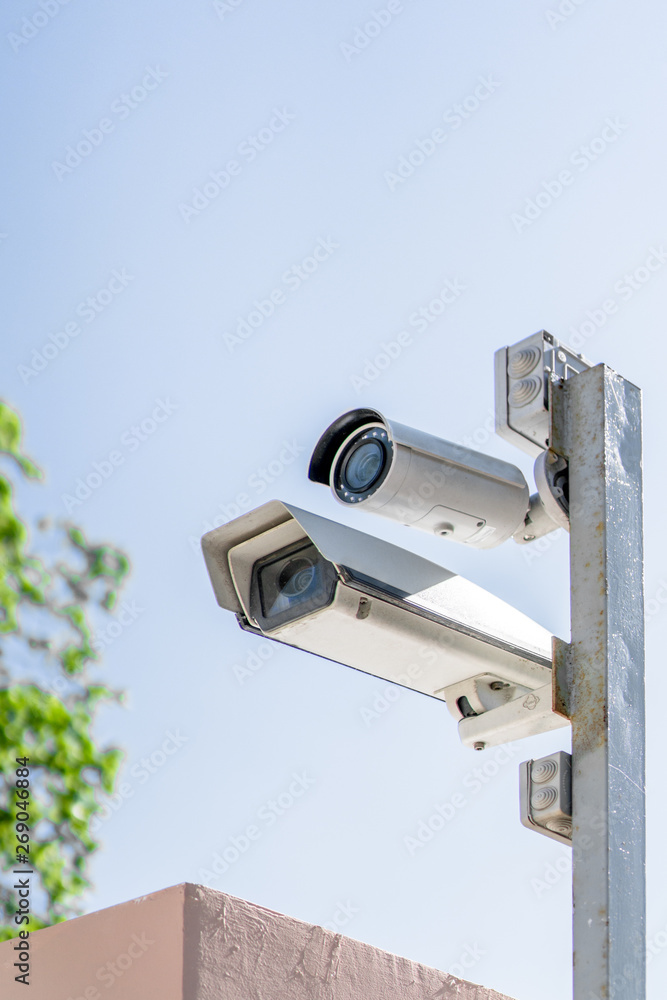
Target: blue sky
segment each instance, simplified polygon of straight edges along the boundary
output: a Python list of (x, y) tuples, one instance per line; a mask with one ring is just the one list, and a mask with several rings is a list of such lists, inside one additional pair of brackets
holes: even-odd
[[(87, 906), (90, 911), (182, 881), (206, 881), (222, 890), (494, 987), (520, 1000), (555, 1000), (567, 994), (570, 978), (570, 900), (565, 849), (520, 827), (517, 763), (568, 746), (564, 732), (541, 736), (485, 762), (462, 747), (445, 706), (407, 691), (390, 702), (383, 682), (243, 633), (215, 604), (196, 541), (207, 528), (274, 496), (375, 534), (464, 574), (568, 638), (568, 539), (556, 536), (532, 552), (510, 543), (490, 552), (471, 551), (342, 507), (305, 476), (310, 452), (324, 427), (348, 407), (370, 405), (397, 420), (514, 462), (530, 477), (531, 460), (492, 433), (493, 351), (544, 328), (644, 389), (645, 439), (649, 836), (649, 981), (656, 999), (667, 972), (663, 799), (658, 730), (667, 687), (661, 667), (667, 620), (667, 562), (663, 526), (663, 317), (667, 279), (667, 217), (664, 198), (664, 6), (595, 1), (488, 4), (451, 0), (199, 3), (20, 0), (1, 14), (6, 147), (1, 224), (6, 325), (2, 394), (25, 416), (27, 452), (47, 470), (46, 483), (26, 490), (25, 503), (34, 514), (70, 514), (93, 539), (115, 541), (134, 561), (127, 597), (136, 610), (108, 642), (102, 675), (129, 692), (128, 708), (100, 714), (98, 736), (126, 748), (125, 793), (107, 808)], [(458, 792), (466, 807), (413, 856), (404, 840)], [(107, 461), (114, 470), (89, 497), (72, 506), (76, 483)], [(242, 839), (251, 825), (260, 835), (217, 877), (214, 857)], [(458, 292), (439, 315), (420, 323), (414, 315), (452, 286)]]

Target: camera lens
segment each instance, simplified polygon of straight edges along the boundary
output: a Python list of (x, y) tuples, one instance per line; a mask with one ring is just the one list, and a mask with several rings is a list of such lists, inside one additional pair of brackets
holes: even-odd
[(344, 485), (353, 492), (364, 492), (370, 488), (377, 479), (381, 472), (385, 461), (385, 451), (383, 446), (376, 438), (359, 442), (350, 453), (346, 460), (342, 475)]
[(338, 498), (345, 503), (358, 503), (374, 493), (379, 488), (386, 477), (392, 464), (393, 448), (385, 428), (377, 425), (367, 425), (351, 436), (340, 448), (336, 458), (332, 475), (332, 484)]
[(296, 598), (306, 595), (315, 582), (316, 576), (315, 565), (311, 559), (301, 557), (289, 560), (281, 570), (278, 576), (277, 585), (279, 592), (288, 598)]
[(337, 579), (335, 567), (324, 558), (313, 544), (296, 543), (281, 550), (254, 564), (251, 591), (251, 614), (262, 627), (274, 628), (310, 614), (329, 604), (333, 598)]

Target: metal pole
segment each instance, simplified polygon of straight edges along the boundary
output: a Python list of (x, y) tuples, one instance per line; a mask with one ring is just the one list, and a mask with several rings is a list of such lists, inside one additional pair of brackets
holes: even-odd
[(571, 536), (571, 645), (557, 644), (554, 706), (572, 721), (574, 1000), (645, 1000), (645, 913), (644, 648), (642, 484), (641, 453), (641, 391), (602, 364), (552, 386), (553, 450), (568, 459)]

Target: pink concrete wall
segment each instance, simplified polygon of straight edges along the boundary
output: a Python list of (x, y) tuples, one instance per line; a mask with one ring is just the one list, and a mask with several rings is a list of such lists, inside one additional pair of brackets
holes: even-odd
[(15, 982), (13, 941), (0, 943), (0, 997), (4, 1000), (91, 1000), (124, 1000), (129, 997), (145, 1000), (182, 1000), (184, 913), (185, 884), (174, 887), (30, 934), (29, 941), (31, 955), (30, 988)]
[(274, 912), (202, 886), (182, 884), (30, 935), (31, 969), (29, 990), (15, 981), (13, 941), (0, 944), (0, 998), (7, 1000), (215, 1000), (435, 1000), (510, 1000), (500, 994), (332, 932)]

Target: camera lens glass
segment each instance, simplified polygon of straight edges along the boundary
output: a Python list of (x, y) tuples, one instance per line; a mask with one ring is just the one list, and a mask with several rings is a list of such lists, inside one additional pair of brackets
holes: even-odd
[(314, 545), (308, 542), (290, 546), (257, 563), (254, 568), (251, 592), (251, 612), (262, 628), (272, 629), (309, 614), (331, 603), (337, 578), (335, 568), (325, 559)]
[(278, 592), (289, 599), (298, 598), (308, 594), (316, 580), (316, 566), (310, 558), (296, 557), (288, 561), (280, 571), (277, 581)]
[(337, 496), (345, 503), (357, 503), (365, 499), (377, 490), (386, 477), (391, 466), (393, 446), (384, 427), (375, 425), (367, 426), (361, 429), (343, 446), (336, 462), (333, 474), (333, 486)]
[(383, 445), (376, 439), (360, 441), (352, 450), (346, 460), (342, 476), (345, 484), (352, 492), (364, 492), (372, 486), (379, 476), (385, 461), (385, 451)]

